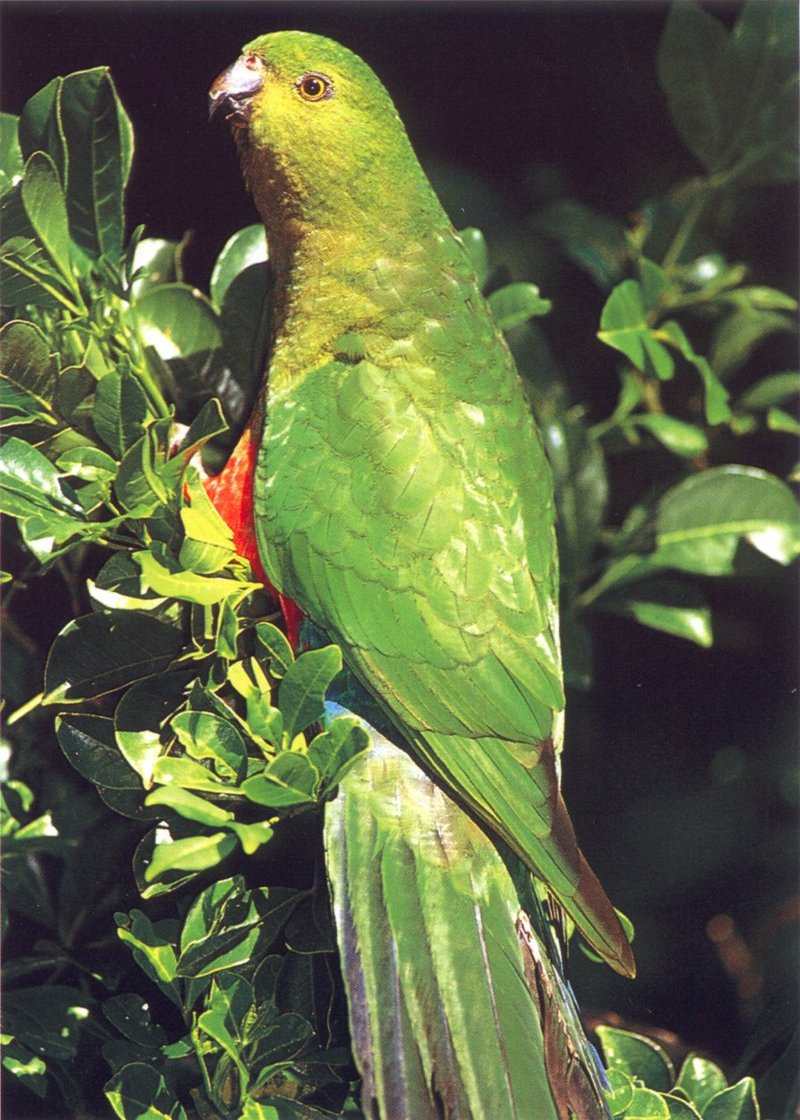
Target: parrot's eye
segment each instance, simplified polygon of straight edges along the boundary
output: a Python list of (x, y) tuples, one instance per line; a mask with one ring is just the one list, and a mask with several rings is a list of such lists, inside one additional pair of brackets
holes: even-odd
[(319, 101), (333, 96), (333, 87), (331, 82), (323, 75), (315, 73), (309, 73), (300, 78), (296, 84), (300, 96), (307, 101)]

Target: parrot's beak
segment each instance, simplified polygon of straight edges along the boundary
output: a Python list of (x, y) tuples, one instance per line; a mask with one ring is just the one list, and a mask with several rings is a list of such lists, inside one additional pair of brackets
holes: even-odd
[(255, 56), (249, 55), (241, 57), (221, 73), (213, 83), (209, 92), (209, 121), (222, 112), (235, 127), (242, 127), (247, 124), (250, 99), (263, 87), (262, 62)]

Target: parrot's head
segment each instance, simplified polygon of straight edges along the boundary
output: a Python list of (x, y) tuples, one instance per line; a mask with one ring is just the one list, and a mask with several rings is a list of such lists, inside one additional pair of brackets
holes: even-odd
[(263, 215), (279, 205), (296, 217), (317, 220), (336, 216), (331, 212), (349, 207), (355, 215), (367, 197), (407, 196), (412, 183), (420, 174), (403, 126), (388, 94), (372, 70), (354, 53), (327, 38), (308, 33), (289, 31), (264, 35), (246, 45), (240, 58), (218, 76), (210, 91), (210, 114), (225, 116), (231, 125), (239, 148), (247, 182)]

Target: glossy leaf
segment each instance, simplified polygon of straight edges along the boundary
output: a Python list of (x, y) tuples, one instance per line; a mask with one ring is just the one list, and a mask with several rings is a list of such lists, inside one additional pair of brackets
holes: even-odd
[(5, 324), (0, 332), (0, 376), (16, 386), (45, 401), (52, 397), (57, 372), (48, 341), (40, 329), (31, 322), (16, 320)]
[(123, 192), (130, 160), (130, 136), (123, 136), (123, 116), (108, 69), (99, 68), (69, 75), (63, 79), (59, 95), (59, 118), (68, 154), (68, 173), (65, 181), (70, 232), (76, 244), (95, 258), (106, 255), (115, 260), (121, 253), (124, 221), (123, 210)]
[(637, 369), (666, 381), (674, 374), (674, 361), (669, 352), (655, 336), (646, 316), (643, 291), (639, 281), (625, 280), (613, 289), (602, 310), (598, 338), (625, 355)]
[(35, 152), (27, 162), (21, 188), (23, 204), (37, 238), (57, 268), (68, 287), (72, 288), (74, 284), (70, 253), (70, 242), (66, 204), (56, 168), (50, 158), (42, 152)]
[(237, 844), (236, 840), (230, 833), (218, 832), (208, 835), (199, 835), (178, 839), (169, 839), (161, 833), (157, 832), (157, 840), (149, 860), (144, 868), (144, 882), (153, 884), (169, 872), (180, 871), (200, 872), (216, 866), (236, 848)]
[(176, 564), (173, 571), (164, 565), (149, 551), (135, 552), (133, 557), (136, 563), (140, 566), (144, 583), (156, 594), (208, 606), (219, 603), (230, 596), (242, 596), (258, 586), (226, 578), (216, 578), (182, 570)]
[(157, 238), (143, 238), (136, 244), (131, 263), (132, 282), (131, 289), (134, 300), (139, 299), (149, 288), (176, 282), (181, 280), (180, 259), (181, 243)]
[(712, 1097), (727, 1087), (727, 1082), (724, 1072), (715, 1063), (694, 1053), (690, 1053), (683, 1062), (674, 1089), (682, 1091), (695, 1106), (702, 1114), (706, 1105)]
[[(601, 1025), (597, 1029), (607, 1063), (611, 1068), (621, 1070), (650, 1089), (662, 1092), (668, 1091), (674, 1082), (675, 1072), (669, 1057), (657, 1044), (641, 1035)], [(636, 1094), (628, 1110), (628, 1116), (659, 1116), (661, 1112), (638, 1112)], [(662, 1115), (667, 1116), (666, 1105)]]
[(105, 1095), (119, 1120), (187, 1120), (185, 1110), (166, 1083), (162, 1074), (151, 1065), (143, 1062), (131, 1062), (118, 1071), (104, 1086)]
[(160, 1026), (152, 1023), (149, 1006), (140, 996), (130, 993), (124, 993), (106, 999), (102, 1005), (102, 1013), (126, 1038), (141, 1045), (159, 1045), (166, 1041), (166, 1035)]
[(4, 992), (4, 1031), (20, 1040), (34, 1053), (42, 1056), (70, 1060), (76, 1057), (82, 1031), (93, 1010), (93, 1000), (80, 990), (63, 985), (51, 984), (46, 986), (22, 988)]
[(704, 453), (708, 448), (708, 441), (704, 432), (696, 426), (663, 414), (641, 414), (632, 417), (629, 423), (639, 429), (644, 429), (674, 454), (689, 458), (693, 458)]
[(67, 150), (60, 118), (58, 101), (64, 78), (57, 77), (53, 79), (26, 102), (19, 120), (19, 142), (23, 157), (27, 158), (37, 151), (47, 153), (57, 168), (60, 176), (65, 180), (67, 167)]
[(87, 779), (97, 785), (112, 789), (141, 790), (141, 781), (137, 773), (130, 767), (117, 748), (114, 736), (113, 721), (105, 717), (88, 714), (77, 713), (57, 717), (56, 731), (60, 746), (71, 764)]
[(154, 348), (161, 358), (168, 359), (213, 351), (220, 346), (220, 336), (216, 313), (207, 299), (199, 291), (181, 283), (170, 283), (151, 288), (143, 292), (134, 305), (134, 311), (144, 343)]
[(257, 641), (272, 676), (278, 679), (283, 678), (294, 661), (294, 656), (291, 646), (283, 632), (270, 623), (258, 622), (255, 629)]
[(104, 695), (163, 671), (178, 653), (182, 644), (182, 635), (177, 629), (145, 614), (130, 612), (116, 612), (109, 614), (93, 614), (80, 617), (67, 624), (56, 639), (49, 654), (45, 675), (45, 703), (69, 703)]
[(642, 624), (690, 641), (704, 648), (709, 648), (713, 643), (713, 637), (710, 608), (705, 598), (699, 590), (691, 585), (664, 580), (646, 580), (635, 584), (624, 592), (604, 597), (597, 603), (601, 609), (632, 618)]
[(18, 140), (18, 117), (5, 112), (0, 112), (0, 194), (5, 193), (22, 175), (24, 167), (24, 162)]
[[(220, 326), (224, 358), (231, 371), (239, 389), (247, 399), (260, 382), (265, 369), (271, 314), (273, 276), (269, 264), (265, 262), (250, 265), (236, 275), (227, 287), (220, 313)], [(242, 408), (242, 396), (238, 397), (238, 408)]]
[(739, 407), (755, 410), (765, 409), (784, 402), (800, 393), (800, 373), (792, 371), (772, 374), (760, 380), (743, 394), (739, 399), (737, 403)]
[(212, 271), (210, 283), (211, 298), (217, 308), (221, 309), (227, 292), (236, 276), (249, 266), (266, 262), (268, 258), (268, 251), (264, 226), (259, 223), (244, 228), (233, 235), (226, 243), (219, 255)]
[(137, 380), (128, 370), (113, 370), (100, 380), (95, 391), (95, 401), (92, 414), (92, 421), (98, 435), (119, 459), (142, 434), (143, 424), (148, 415), (148, 404), (146, 394)]
[(73, 305), (69, 296), (65, 294), (63, 278), (55, 267), (51, 264), (45, 251), (31, 238), (16, 236), (4, 242), (0, 250), (0, 298), (3, 306), (20, 307), (27, 304), (42, 308), (53, 308), (63, 305), (72, 309)]
[(517, 282), (505, 286), (491, 293), (488, 299), (489, 307), (501, 331), (508, 331), (536, 316), (547, 314), (551, 310), (552, 302), (541, 297), (538, 287), (534, 284)]
[(209, 800), (196, 796), (188, 790), (175, 785), (158, 787), (146, 796), (145, 804), (149, 806), (165, 807), (174, 811), (183, 818), (212, 827), (224, 826), (233, 819), (233, 813), (218, 806)]
[(285, 737), (290, 744), (294, 737), (322, 715), (326, 691), (334, 677), (341, 669), (342, 663), (341, 653), (337, 646), (329, 646), (322, 649), (308, 651), (289, 665), (281, 681), (278, 696), (280, 709), (283, 714)]
[(578, 200), (564, 199), (552, 203), (534, 216), (535, 229), (561, 242), (565, 254), (587, 272), (602, 289), (609, 289), (623, 277), (630, 260), (630, 248), (623, 223), (595, 211)]
[(245, 744), (237, 728), (228, 720), (208, 712), (185, 711), (175, 716), (171, 722), (172, 729), (185, 749), (194, 759), (209, 759), (221, 778), (231, 779), (243, 777), (246, 763), (246, 751)]
[(703, 1120), (760, 1120), (760, 1111), (755, 1091), (755, 1084), (752, 1078), (746, 1077), (730, 1087), (722, 1090), (710, 1098), (703, 1111)]

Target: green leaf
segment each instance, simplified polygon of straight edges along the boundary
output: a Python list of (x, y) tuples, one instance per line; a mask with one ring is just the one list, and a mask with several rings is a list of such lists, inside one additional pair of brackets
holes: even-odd
[(184, 871), (199, 872), (214, 867), (227, 857), (238, 846), (235, 837), (226, 832), (216, 832), (209, 836), (199, 835), (173, 840), (167, 830), (157, 829), (155, 837), (156, 842), (150, 859), (144, 862), (144, 882), (154, 883), (171, 871)]
[(92, 1015), (94, 1001), (80, 990), (63, 985), (49, 984), (39, 987), (21, 988), (4, 992), (3, 1030), (18, 1039), (36, 1055), (66, 1060), (76, 1059), (81, 1034)]
[(762, 410), (781, 403), (795, 396), (800, 394), (800, 373), (792, 371), (772, 374), (760, 380), (743, 394), (737, 402), (738, 407), (753, 410)]
[(171, 726), (183, 747), (194, 758), (200, 760), (209, 759), (220, 777), (224, 779), (240, 779), (244, 777), (247, 757), (245, 744), (238, 730), (229, 720), (208, 712), (184, 711), (172, 718)]
[(633, 1098), (634, 1085), (630, 1075), (620, 1068), (608, 1068), (607, 1073), (609, 1087), (606, 1091), (606, 1101), (612, 1116), (616, 1118), (625, 1115)]
[(117, 464), (108, 454), (93, 446), (81, 446), (67, 451), (59, 457), (56, 463), (57, 468), (66, 476), (74, 477), (89, 482), (110, 482), (116, 474)]
[(157, 467), (163, 463), (164, 455), (157, 424), (146, 428), (145, 434), (130, 447), (121, 461), (114, 487), (118, 501), (127, 512), (138, 517), (148, 517), (169, 500), (167, 490), (159, 475)]
[(696, 426), (663, 414), (638, 414), (631, 417), (628, 423), (649, 432), (672, 453), (688, 458), (693, 458), (704, 453), (708, 448), (708, 441), (704, 432)]
[(698, 589), (690, 585), (666, 580), (648, 580), (637, 583), (623, 592), (603, 597), (596, 605), (602, 609), (634, 619), (643, 625), (683, 638), (705, 648), (710, 648), (713, 643), (711, 612), (706, 599)]
[(743, 538), (761, 552), (780, 563), (789, 563), (798, 553), (800, 542), (797, 521), (797, 506), (791, 490), (777, 478), (757, 468), (727, 466), (710, 469), (693, 476), (668, 492), (660, 502), (657, 535), (657, 556), (660, 561), (683, 570), (709, 574), (726, 574), (732, 571), (733, 558), (739, 539)]
[(112, 1025), (129, 1040), (144, 1046), (159, 1046), (166, 1041), (166, 1036), (162, 1027), (151, 1022), (150, 1007), (140, 996), (130, 993), (124, 993), (105, 1000), (102, 1005), (102, 1012)]
[(186, 1112), (166, 1083), (162, 1074), (151, 1065), (143, 1062), (133, 1062), (123, 1066), (104, 1086), (104, 1093), (119, 1120), (187, 1120)]
[(625, 1115), (625, 1120), (669, 1120), (669, 1107), (665, 1097), (660, 1093), (647, 1088), (636, 1086), (632, 1094), (631, 1102)]
[(68, 289), (75, 291), (75, 283), (70, 256), (70, 241), (66, 203), (56, 168), (49, 156), (41, 152), (35, 152), (26, 163), (21, 189), (25, 210), (39, 241), (57, 267)]
[(5, 112), (0, 112), (0, 194), (6, 193), (22, 175), (24, 167), (24, 162), (18, 139), (18, 117)]
[(744, 365), (757, 346), (772, 334), (793, 332), (797, 329), (794, 317), (781, 312), (762, 310), (747, 306), (735, 309), (721, 321), (714, 334), (709, 357), (710, 363), (717, 376), (723, 379), (729, 377)]
[(489, 308), (501, 331), (508, 331), (536, 316), (547, 314), (552, 308), (552, 302), (541, 297), (538, 287), (531, 283), (518, 282), (509, 284), (491, 293), (488, 299)]
[(121, 252), (124, 222), (123, 205), (123, 190), (127, 174), (125, 144), (122, 134), (122, 114), (110, 75), (106, 67), (71, 74), (63, 79), (59, 95), (60, 119), (68, 155), (68, 173), (66, 177), (66, 191), (70, 230), (75, 243), (95, 258), (105, 255), (116, 260)]
[(134, 300), (139, 299), (150, 288), (165, 284), (173, 283), (181, 280), (180, 257), (183, 243), (156, 238), (141, 238), (136, 245), (131, 262), (131, 272), (132, 276), (131, 291)]
[(114, 737), (113, 721), (108, 718), (90, 714), (59, 715), (56, 720), (56, 731), (59, 743), (65, 755), (78, 772), (94, 784), (112, 789), (141, 790), (142, 784), (138, 775), (128, 764), (119, 752)]
[(137, 612), (114, 612), (107, 614), (96, 613), (74, 619), (60, 632), (50, 651), (45, 672), (45, 703), (70, 703), (104, 695), (164, 671), (181, 649), (183, 638), (179, 630), (145, 614)]
[(40, 512), (50, 512), (57, 514), (82, 515), (81, 507), (75, 502), (68, 489), (62, 486), (58, 473), (49, 460), (34, 447), (15, 437), (10, 437), (0, 448), (0, 481), (2, 481), (3, 495), (0, 499), (0, 510), (13, 516), (20, 516)]
[(3, 1040), (2, 1068), (8, 1071), (11, 1076), (18, 1078), (20, 1082), (41, 1098), (45, 1096), (48, 1086), (46, 1077), (47, 1069), (46, 1064), (26, 1047), (7, 1034)]
[(287, 668), (279, 687), (279, 705), (284, 721), (284, 734), (289, 744), (297, 735), (323, 714), (325, 694), (331, 682), (342, 666), (341, 652), (337, 646), (329, 646), (321, 649), (311, 650), (303, 654)]
[(624, 225), (617, 220), (595, 211), (577, 200), (561, 199), (547, 206), (534, 217), (534, 227), (540, 232), (561, 242), (565, 254), (588, 273), (600, 288), (609, 289), (622, 278), (630, 262), (631, 251)]
[(187, 915), (181, 936), (181, 951), (178, 963), (178, 974), (188, 978), (199, 978), (247, 964), (253, 957), (257, 944), (266, 948), (275, 938), (293, 910), (298, 897), (297, 892), (278, 887), (246, 891), (241, 875), (215, 883), (202, 892), (195, 900)]
[(705, 413), (708, 424), (715, 425), (730, 419), (731, 413), (728, 403), (729, 394), (717, 377), (708, 361), (703, 357), (697, 354), (679, 324), (673, 320), (662, 323), (657, 333), (670, 344), (676, 347), (685, 359), (695, 366), (703, 382), (705, 391)]
[(284, 677), (294, 661), (294, 656), (291, 646), (283, 632), (272, 624), (260, 622), (256, 624), (255, 630), (258, 647), (262, 650), (261, 657), (266, 660), (268, 669), (272, 676), (279, 680)]
[(760, 1112), (755, 1091), (755, 1084), (752, 1078), (746, 1077), (733, 1085), (719, 1092), (710, 1098), (703, 1111), (703, 1120), (760, 1120)]
[(67, 151), (60, 116), (59, 94), (63, 83), (63, 78), (56, 77), (30, 98), (24, 107), (19, 121), (19, 142), (23, 157), (27, 158), (37, 151), (48, 153), (63, 179), (66, 179), (67, 159)]
[(670, 1120), (700, 1120), (700, 1112), (691, 1104), (682, 1097), (671, 1093), (664, 1094), (663, 1098), (668, 1107)]
[(170, 283), (147, 289), (135, 302), (133, 309), (144, 345), (152, 346), (163, 360), (197, 354), (209, 353), (217, 349), (221, 342), (217, 316), (210, 302), (199, 291), (181, 283)]
[(53, 465), (34, 447), (15, 437), (10, 437), (0, 447), (0, 511), (18, 519), (23, 540), (41, 563), (49, 558), (60, 545), (77, 535), (83, 536), (100, 535), (103, 526), (87, 524), (82, 507), (74, 498), (69, 487), (63, 483)]
[(153, 790), (145, 799), (146, 806), (162, 806), (173, 810), (185, 819), (213, 827), (226, 826), (233, 818), (233, 813), (218, 806), (206, 799), (199, 797), (180, 787), (172, 785)]
[(238, 409), (242, 408), (243, 400), (250, 400), (254, 389), (260, 384), (265, 368), (272, 309), (273, 276), (268, 262), (250, 265), (232, 279), (226, 290), (220, 313), (220, 326), (224, 359), (231, 370), (238, 390)]
[(193, 759), (170, 756), (161, 756), (153, 764), (153, 780), (164, 785), (174, 784), (183, 787), (218, 794), (229, 794), (232, 789), (208, 769)]
[(64, 280), (50, 263), (43, 249), (32, 238), (12, 237), (1, 246), (0, 253), (0, 282), (2, 289), (0, 296), (3, 306), (21, 307), (27, 305), (43, 308), (52, 308), (63, 305), (75, 310), (72, 301), (64, 292)]
[(95, 392), (95, 400), (92, 415), (92, 421), (98, 435), (117, 457), (121, 457), (142, 435), (143, 424), (148, 416), (148, 404), (146, 395), (138, 380), (126, 368), (110, 371), (98, 382)]
[(322, 787), (328, 792), (344, 777), (359, 754), (369, 746), (370, 738), (362, 722), (353, 716), (343, 716), (333, 720), (325, 731), (319, 735), (309, 744), (307, 756), (318, 772)]
[(135, 909), (128, 914), (117, 912), (114, 916), (118, 928), (117, 933), (121, 940), (131, 946), (134, 958), (139, 966), (161, 989), (174, 1002), (180, 1006), (178, 990), (175, 980), (177, 959), (174, 946), (171, 941), (167, 923), (161, 922), (154, 925), (142, 911)]
[[(602, 1045), (607, 1064), (614, 1069), (621, 1070), (650, 1089), (665, 1093), (673, 1085), (675, 1075), (673, 1066), (667, 1054), (656, 1044), (644, 1036), (602, 1025), (597, 1027), (597, 1033)], [(626, 1116), (668, 1115), (665, 1106), (663, 1113), (635, 1112), (637, 1101), (635, 1099)]]
[(691, 1052), (683, 1062), (674, 1088), (684, 1093), (690, 1102), (694, 1104), (699, 1112), (703, 1113), (706, 1105), (712, 1097), (727, 1087), (726, 1075), (716, 1064)]
[(703, 166), (710, 170), (718, 169), (729, 140), (731, 87), (735, 78), (728, 52), (728, 35), (722, 23), (695, 3), (683, 0), (671, 6), (657, 56), (657, 66), (659, 81), (666, 94), (671, 115), (684, 141)]
[(208, 606), (219, 603), (232, 596), (242, 597), (251, 590), (257, 589), (259, 585), (222, 577), (209, 577), (181, 569), (176, 563), (174, 570), (166, 567), (156, 559), (152, 552), (143, 550), (133, 553), (133, 559), (140, 566), (144, 584), (158, 595)]
[(602, 310), (599, 330), (597, 336), (601, 341), (623, 353), (637, 369), (665, 380), (671, 379), (674, 371), (674, 361), (669, 352), (656, 337), (646, 318), (643, 289), (639, 282), (631, 279), (624, 281), (613, 289)]
[(3, 378), (12, 384), (34, 395), (37, 399), (47, 402), (52, 398), (57, 371), (48, 340), (39, 328), (30, 322), (16, 320), (7, 323), (0, 331), (0, 368)]
[(241, 1054), (243, 1044), (242, 1025), (252, 1006), (253, 999), (251, 986), (245, 979), (232, 971), (217, 976), (213, 982), (207, 1008), (198, 1018), (198, 1027), (218, 1043), (237, 1067), (243, 1088), (249, 1084), (249, 1075)]
[(227, 292), (236, 276), (249, 266), (266, 262), (268, 258), (268, 251), (265, 231), (262, 224), (254, 224), (240, 230), (227, 241), (218, 257), (213, 269), (210, 282), (211, 299), (217, 308), (221, 309)]

